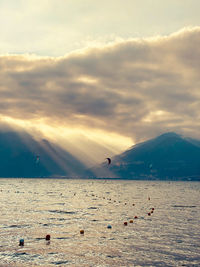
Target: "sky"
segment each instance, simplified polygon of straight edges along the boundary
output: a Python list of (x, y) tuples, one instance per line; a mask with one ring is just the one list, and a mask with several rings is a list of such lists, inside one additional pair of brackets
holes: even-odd
[(80, 158), (87, 158), (88, 162), (101, 161), (109, 155), (114, 155), (123, 151), (134, 144), (154, 137), (165, 132), (173, 131), (190, 137), (199, 138), (200, 130), (200, 83), (199, 79), (200, 67), (200, 0), (112, 0), (108, 1), (82, 0), (0, 0), (0, 115), (1, 129), (6, 123), (12, 127), (21, 127), (37, 137), (42, 135), (60, 144)]

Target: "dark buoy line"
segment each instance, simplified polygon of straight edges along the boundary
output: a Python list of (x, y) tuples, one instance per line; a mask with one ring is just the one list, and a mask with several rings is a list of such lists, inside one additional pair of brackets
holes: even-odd
[[(48, 241), (47, 244), (50, 244), (50, 240), (51, 238), (50, 234), (47, 234), (45, 238), (46, 241)], [(153, 206), (151, 209), (150, 207), (150, 211), (146, 214), (149, 216), (151, 216), (151, 214), (153, 214), (155, 209), (154, 208)], [(24, 246), (24, 239), (20, 239), (19, 242), (19, 246), (22, 246), (20, 247)], [(108, 224), (107, 227), (107, 229), (112, 229), (112, 225), (110, 224)], [(135, 220), (131, 219), (130, 218), (129, 223), (133, 224), (135, 222), (133, 221)], [(83, 234), (85, 233), (83, 229), (81, 229), (80, 232), (81, 235), (85, 235)], [(127, 226), (128, 224), (127, 220), (126, 222), (125, 220), (123, 223), (124, 226)], [(137, 217), (135, 214), (134, 219), (138, 219), (138, 215)], [(126, 202), (123, 204), (127, 205), (128, 203)], [(133, 206), (135, 206), (134, 202), (132, 205)], [(150, 200), (150, 197), (148, 197), (148, 200)], [(107, 199), (111, 201), (111, 197), (110, 199)], [(117, 201), (120, 203), (121, 203), (121, 201)], [(92, 196), (95, 196), (93, 193)], [(144, 220), (144, 217), (140, 217), (143, 218)], [(105, 199), (105, 197), (102, 198)], [(116, 200), (113, 201), (116, 202)], [(97, 195), (96, 197), (98, 197)]]
[[(51, 238), (50, 234), (47, 234), (45, 238), (46, 241), (48, 241), (47, 244), (50, 244), (50, 240)], [(24, 239), (20, 239), (19, 242), (19, 246), (24, 246)], [(152, 212), (153, 214), (154, 208), (151, 208), (151, 212), (148, 212), (148, 216), (151, 216)], [(107, 227), (107, 229), (112, 229), (112, 225), (110, 224), (108, 224)], [(81, 236), (82, 235), (84, 235), (84, 231), (82, 228), (80, 231)], [(124, 221), (123, 225), (126, 226), (128, 225), (128, 222), (126, 221)], [(130, 223), (132, 224), (134, 221), (133, 219), (130, 219), (129, 222)], [(138, 219), (138, 216), (135, 216), (134, 219)]]

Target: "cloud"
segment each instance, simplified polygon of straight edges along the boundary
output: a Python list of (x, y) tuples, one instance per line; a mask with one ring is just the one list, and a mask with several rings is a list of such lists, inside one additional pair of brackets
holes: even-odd
[(200, 50), (199, 46), (200, 40), (200, 26), (188, 29), (184, 29), (172, 35), (146, 39), (137, 39), (121, 41), (105, 46), (83, 50), (69, 54), (63, 57), (54, 58), (42, 57), (36, 57), (28, 55), (1, 55), (0, 60), (0, 116), (30, 121), (41, 120), (50, 125), (62, 125), (66, 127), (83, 127), (108, 131), (130, 137), (137, 141), (146, 139), (165, 131), (173, 131), (198, 136), (200, 129), (199, 121), (200, 99), (200, 83), (199, 79), (200, 67)]
[(150, 36), (156, 33), (164, 34), (173, 32), (188, 25), (199, 25), (200, 21), (199, 15), (200, 3), (198, 0), (170, 0), (166, 1), (154, 0), (152, 5), (152, 0), (125, 0), (125, 4), (123, 0), (103, 0), (99, 1), (85, 0), (58, 0), (28, 0), (30, 1), (22, 0), (2, 0), (0, 3), (0, 24), (7, 27), (1, 27), (1, 34), (0, 53), (25, 53), (23, 52), (35, 53), (39, 55), (59, 56), (69, 52), (75, 49), (79, 49), (95, 43), (106, 43), (113, 41), (117, 38), (124, 38)]

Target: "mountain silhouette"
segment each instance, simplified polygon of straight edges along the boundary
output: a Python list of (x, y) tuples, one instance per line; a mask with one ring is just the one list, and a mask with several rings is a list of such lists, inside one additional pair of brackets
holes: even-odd
[(19, 132), (9, 131), (5, 132), (1, 131), (0, 134), (0, 177), (58, 177), (62, 176), (73, 177), (78, 176), (82, 173), (85, 168), (85, 166), (69, 153), (63, 149), (56, 145), (51, 143), (44, 139), (37, 142), (30, 134), (23, 132)]
[(112, 159), (112, 164), (108, 166), (104, 163), (97, 167), (92, 168), (90, 171), (94, 177), (108, 177), (128, 179), (158, 179), (165, 180), (169, 179), (176, 180), (195, 180), (200, 181), (200, 141), (195, 139), (187, 138), (172, 132), (161, 135), (155, 138), (142, 143), (140, 143), (132, 147), (128, 150)]
[(200, 140), (196, 140), (191, 138), (186, 138), (175, 133), (166, 133), (145, 142), (135, 145), (123, 153), (112, 158), (110, 165), (107, 160), (103, 163), (88, 170), (84, 165), (68, 152), (60, 147), (44, 139), (40, 140), (35, 140), (32, 136), (25, 132), (18, 132), (10, 131), (0, 131), (0, 177), (47, 177), (88, 178), (117, 178), (124, 179), (171, 180), (191, 180), (200, 181)]

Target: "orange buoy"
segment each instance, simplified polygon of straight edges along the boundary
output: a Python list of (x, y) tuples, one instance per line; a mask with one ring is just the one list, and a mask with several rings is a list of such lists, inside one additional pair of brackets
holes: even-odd
[(128, 223), (126, 222), (124, 222), (124, 224), (126, 227)]
[(133, 220), (132, 219), (128, 222), (133, 223)]
[(84, 230), (80, 230), (80, 234), (84, 234)]
[(50, 240), (50, 235), (48, 235), (50, 234), (46, 235), (45, 239), (48, 241)]
[(135, 216), (134, 219), (137, 219), (138, 217), (139, 216)]

